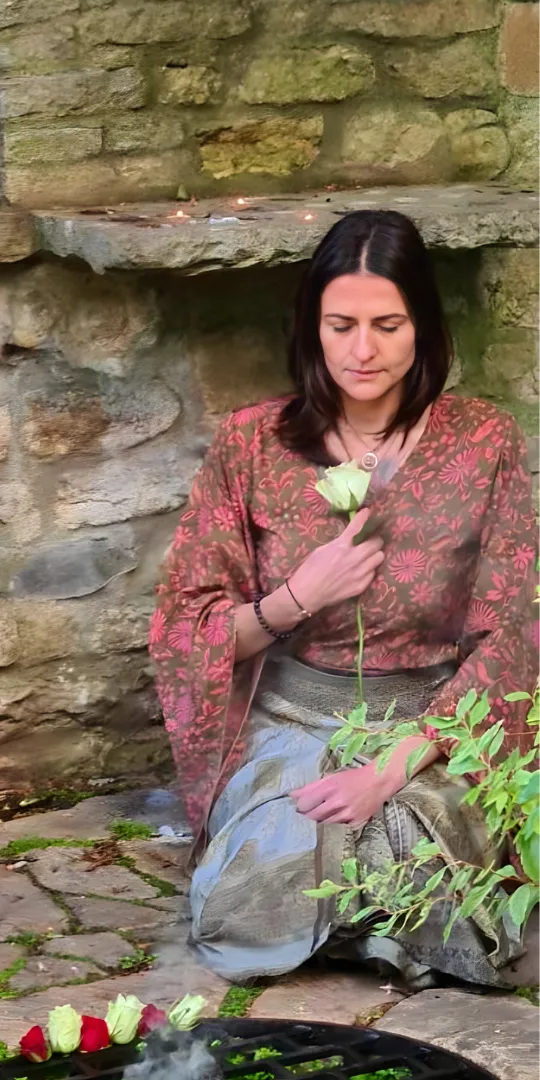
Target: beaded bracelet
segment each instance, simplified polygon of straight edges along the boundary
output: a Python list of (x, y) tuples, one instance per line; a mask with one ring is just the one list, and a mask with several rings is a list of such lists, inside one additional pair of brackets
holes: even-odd
[(254, 610), (259, 623), (266, 633), (278, 640), (286, 640), (292, 638), (292, 632), (281, 632), (276, 630), (270, 626), (262, 614), (260, 606), (261, 602), (264, 597), (264, 594), (257, 594), (253, 602)]

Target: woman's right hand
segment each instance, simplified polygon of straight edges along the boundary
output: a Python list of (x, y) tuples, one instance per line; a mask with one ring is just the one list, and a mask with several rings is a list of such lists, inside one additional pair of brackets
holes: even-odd
[(290, 577), (291, 588), (299, 603), (308, 611), (315, 613), (326, 607), (350, 598), (359, 596), (366, 590), (373, 580), (377, 569), (384, 560), (383, 540), (375, 535), (355, 546), (354, 539), (369, 518), (369, 510), (361, 509), (338, 537), (312, 551)]

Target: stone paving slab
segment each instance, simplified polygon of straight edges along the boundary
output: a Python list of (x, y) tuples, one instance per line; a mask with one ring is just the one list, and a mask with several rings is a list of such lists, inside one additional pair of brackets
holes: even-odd
[(25, 950), (22, 946), (7, 943), (3, 944), (0, 944), (0, 972), (8, 968), (17, 960), (25, 955)]
[[(413, 217), (429, 247), (472, 248), (489, 245), (535, 246), (538, 238), (537, 195), (495, 184), (454, 184), (447, 186), (374, 187), (331, 193), (327, 191), (278, 196), (246, 198), (246, 207), (232, 209), (229, 200), (215, 198), (200, 201), (195, 207), (186, 208), (187, 218), (178, 219), (176, 202), (122, 206), (117, 217), (105, 211), (88, 216), (75, 210), (35, 211), (42, 249), (63, 257), (74, 255), (84, 260), (99, 274), (107, 269), (174, 268), (189, 274), (226, 268), (295, 262), (308, 259), (326, 232), (345, 213), (365, 208), (395, 209)], [(220, 225), (219, 217), (227, 217), (229, 221)], [(127, 213), (132, 219), (129, 223), (124, 220)]]
[(142, 930), (147, 931), (153, 927), (176, 921), (177, 917), (176, 912), (168, 910), (164, 911), (144, 905), (132, 904), (125, 901), (82, 897), (76, 898), (71, 896), (66, 898), (66, 902), (79, 921), (84, 929), (95, 930)]
[(153, 875), (175, 886), (179, 892), (185, 893), (189, 891), (191, 875), (188, 865), (190, 854), (190, 844), (176, 844), (137, 839), (130, 841), (120, 842), (119, 847), (122, 854), (134, 859), (137, 870), (142, 873)]
[(373, 1024), (375, 1028), (419, 1039), (457, 1053), (490, 1071), (500, 1080), (539, 1080), (539, 1013), (536, 1007), (513, 995), (475, 994), (453, 989), (423, 991), (391, 1009), (384, 1017)]
[(259, 1019), (271, 1018), (349, 1024), (370, 1022), (378, 1008), (403, 1000), (403, 995), (397, 990), (389, 991), (383, 988), (384, 979), (368, 972), (358, 973), (300, 971), (284, 978), (263, 992), (250, 1009), (250, 1016)]
[(147, 788), (113, 795), (96, 796), (81, 802), (69, 809), (54, 811), (21, 817), (0, 824), (0, 846), (29, 835), (46, 838), (71, 839), (99, 839), (107, 836), (112, 823), (119, 819), (130, 819), (156, 828), (165, 824), (189, 837), (189, 831), (181, 802), (173, 790)]
[(44, 888), (66, 894), (84, 895), (90, 893), (105, 897), (113, 897), (129, 900), (143, 900), (155, 898), (159, 895), (158, 890), (138, 877), (125, 867), (114, 865), (96, 866), (83, 858), (87, 851), (83, 848), (51, 848), (26, 853), (33, 878)]
[(104, 973), (92, 963), (82, 960), (74, 960), (38, 955), (30, 956), (24, 968), (9, 979), (9, 989), (21, 992), (53, 986), (57, 986), (80, 979), (87, 979), (91, 976), (102, 978)]
[(0, 864), (0, 941), (5, 941), (8, 936), (25, 931), (44, 933), (51, 931), (61, 932), (68, 929), (68, 921), (65, 913), (24, 874), (8, 870)]
[[(45, 942), (42, 948), (42, 952), (50, 956), (58, 955), (75, 957), (81, 959), (90, 959), (96, 964), (103, 968), (113, 970), (117, 968), (121, 958), (135, 955), (135, 947), (128, 941), (113, 932), (102, 932), (102, 933), (70, 935), (56, 937)], [(0, 948), (0, 962), (1, 960), (1, 946)]]

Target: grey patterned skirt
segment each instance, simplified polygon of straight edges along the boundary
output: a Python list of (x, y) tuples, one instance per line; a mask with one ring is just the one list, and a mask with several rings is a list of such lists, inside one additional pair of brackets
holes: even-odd
[[(349, 924), (352, 910), (338, 916), (333, 901), (313, 900), (302, 893), (326, 878), (340, 882), (343, 858), (354, 856), (366, 870), (382, 869), (391, 860), (406, 860), (420, 837), (429, 836), (449, 855), (481, 866), (492, 857), (481, 809), (460, 804), (469, 783), (463, 778), (449, 776), (442, 760), (421, 771), (362, 828), (333, 824), (318, 824), (297, 813), (289, 792), (335, 770), (339, 762), (328, 749), (328, 740), (340, 723), (335, 714), (350, 711), (355, 703), (356, 677), (319, 671), (288, 657), (267, 658), (250, 713), (246, 761), (215, 803), (209, 823), (209, 845), (194, 874), (191, 891), (192, 937), (203, 962), (228, 980), (241, 983), (258, 976), (275, 976), (295, 969), (320, 949), (328, 955), (399, 971), (408, 984), (419, 989), (435, 984), (439, 972), (478, 984), (507, 987), (501, 968), (523, 953), (520, 934), (511, 922), (495, 929), (484, 911), (456, 922), (446, 946), (441, 938), (448, 915), (445, 903), (437, 904), (421, 928), (386, 938), (375, 937), (370, 923)], [(421, 715), (444, 682), (454, 674), (454, 664), (445, 664), (420, 671), (363, 679), (369, 726), (379, 728), (390, 700), (397, 699), (394, 721)], [(358, 758), (356, 768), (367, 760)], [(437, 867), (431, 862), (426, 873)]]

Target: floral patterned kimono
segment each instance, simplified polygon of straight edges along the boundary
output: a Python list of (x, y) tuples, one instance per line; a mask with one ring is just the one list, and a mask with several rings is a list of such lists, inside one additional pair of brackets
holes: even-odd
[[(339, 765), (326, 747), (339, 711), (352, 707), (358, 639), (355, 599), (326, 608), (298, 628), (286, 649), (277, 645), (235, 666), (235, 606), (279, 587), (315, 546), (327, 544), (348, 524), (346, 515), (335, 514), (314, 487), (324, 470), (281, 446), (274, 428), (285, 398), (236, 411), (223, 421), (195, 481), (168, 555), (168, 572), (151, 625), (150, 647), (157, 671), (157, 686), (200, 859), (192, 885), (193, 937), (207, 963), (233, 981), (292, 970), (321, 947), (334, 955), (362, 961), (388, 961), (417, 986), (428, 985), (432, 969), (485, 984), (501, 985), (500, 969), (523, 949), (511, 922), (498, 935), (483, 912), (455, 924), (447, 946), (443, 947), (444, 905), (438, 905), (421, 930), (387, 939), (373, 937), (368, 926), (337, 915), (332, 901), (312, 901), (302, 894), (325, 877), (339, 880), (341, 860), (352, 853), (367, 870), (408, 855), (420, 836), (434, 837), (449, 854), (478, 863), (492, 857), (480, 808), (459, 805), (468, 780), (448, 776), (442, 759), (420, 773), (363, 828), (318, 824), (298, 814), (288, 793)], [(529, 745), (525, 702), (505, 703), (503, 697), (514, 689), (533, 691), (537, 667), (531, 624), (536, 533), (524, 440), (514, 420), (488, 403), (444, 393), (434, 403), (424, 432), (412, 453), (383, 486), (369, 491), (367, 502), (384, 540), (385, 560), (362, 600), (364, 631), (364, 690), (375, 724), (393, 697), (398, 699), (396, 718), (451, 713), (468, 688), (488, 689), (492, 710), (486, 722), (504, 719), (507, 748)]]

